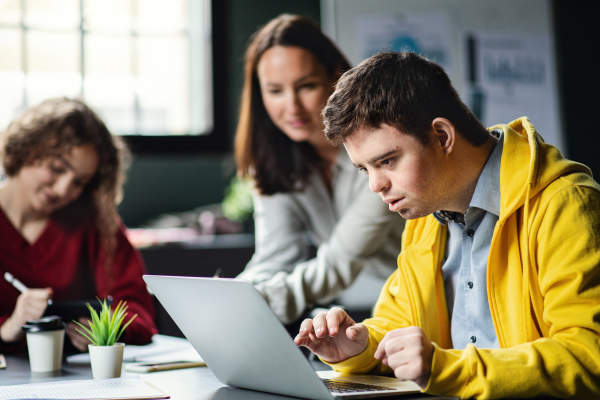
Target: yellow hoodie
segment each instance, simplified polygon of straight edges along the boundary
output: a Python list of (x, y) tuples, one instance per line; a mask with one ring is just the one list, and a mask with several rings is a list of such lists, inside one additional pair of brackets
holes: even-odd
[(507, 125), (498, 125), (489, 129), (503, 129), (504, 143), (500, 172), (501, 210), (493, 235), (487, 267), (487, 289), (490, 309), (501, 349), (480, 349), (470, 344), (463, 350), (453, 350), (441, 267), (448, 229), (431, 216), (408, 221), (403, 236), (402, 251), (398, 258), (398, 269), (388, 280), (375, 307), (374, 317), (365, 321), (370, 333), (368, 345), (364, 352), (341, 363), (333, 364), (335, 370), (347, 372), (391, 373), (390, 369), (372, 357), (379, 342), (390, 330), (411, 326), (420, 326), (435, 346), (430, 380), (423, 392), (440, 395), (485, 398), (549, 396), (600, 398), (600, 186), (591, 178), (591, 172), (586, 166), (565, 159), (557, 148), (545, 143), (527, 118), (523, 117)]

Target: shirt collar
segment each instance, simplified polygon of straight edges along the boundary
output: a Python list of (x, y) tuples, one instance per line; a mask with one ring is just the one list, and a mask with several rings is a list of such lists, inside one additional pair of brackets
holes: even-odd
[[(472, 198), (469, 207), (479, 208), (498, 216), (500, 212), (500, 170), (503, 145), (503, 134), (502, 130), (496, 129), (489, 132), (498, 139), (498, 141), (479, 178)], [(449, 219), (464, 226), (464, 215), (460, 213), (441, 210), (433, 213), (434, 218), (444, 226)]]
[(500, 172), (503, 144), (503, 135), (501, 130), (495, 130), (494, 133), (499, 131), (498, 142), (486, 164), (478, 180), (473, 196), (468, 208), (474, 207), (482, 209), (499, 217), (500, 211)]

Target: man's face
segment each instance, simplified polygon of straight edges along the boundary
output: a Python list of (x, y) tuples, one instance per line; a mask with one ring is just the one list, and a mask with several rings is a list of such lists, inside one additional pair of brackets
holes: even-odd
[(407, 220), (426, 216), (440, 209), (444, 209), (444, 204), (448, 204), (451, 195), (450, 191), (452, 182), (451, 171), (443, 145), (433, 129), (427, 145), (423, 145), (415, 138), (387, 125), (383, 125), (377, 129), (358, 130), (345, 139), (345, 146), (354, 165), (369, 176), (370, 189), (381, 196), (384, 202), (388, 203), (390, 211), (397, 212)]

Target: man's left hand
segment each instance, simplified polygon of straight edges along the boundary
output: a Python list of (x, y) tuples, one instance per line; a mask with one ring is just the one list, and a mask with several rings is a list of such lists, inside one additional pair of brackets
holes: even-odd
[(393, 369), (395, 375), (398, 379), (415, 381), (421, 388), (427, 387), (430, 378), (433, 354), (434, 348), (431, 342), (419, 327), (408, 327), (388, 332), (379, 344), (374, 356), (377, 359), (383, 360), (383, 363)]

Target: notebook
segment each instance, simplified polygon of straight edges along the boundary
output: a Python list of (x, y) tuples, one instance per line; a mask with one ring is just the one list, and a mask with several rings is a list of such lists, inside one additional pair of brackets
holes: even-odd
[(88, 399), (92, 400), (113, 399), (125, 400), (134, 399), (138, 400), (145, 399), (166, 399), (171, 397), (149, 383), (143, 381), (138, 378), (112, 378), (114, 379), (92, 380), (79, 380), (38, 383), (0, 387), (0, 400), (27, 399), (62, 399), (69, 400), (76, 399), (83, 400)]
[[(221, 383), (241, 388), (317, 400), (330, 400), (334, 398), (347, 398), (358, 399), (420, 392), (420, 387), (413, 382), (372, 375), (343, 374), (332, 371), (315, 371), (262, 297), (250, 283), (234, 279), (220, 279), (145, 275), (144, 279), (157, 298)], [(349, 390), (347, 386), (356, 386)]]

